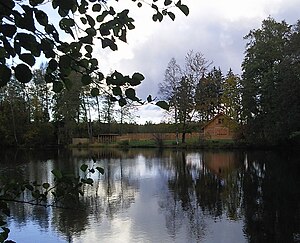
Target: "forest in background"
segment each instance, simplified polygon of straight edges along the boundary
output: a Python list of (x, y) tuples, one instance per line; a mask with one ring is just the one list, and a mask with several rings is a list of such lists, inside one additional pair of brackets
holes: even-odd
[(250, 31), (248, 35), (244, 37), (247, 42), (241, 75), (235, 74), (230, 70), (224, 75), (220, 68), (212, 67), (201, 53), (192, 51), (187, 53), (185, 66), (181, 67), (173, 57), (170, 61), (159, 89), (159, 96), (168, 102), (169, 110), (166, 114), (168, 122), (156, 125), (149, 123), (142, 125), (136, 125), (135, 113), (139, 101), (128, 102), (120, 107), (112, 95), (119, 95), (119, 86), (98, 95), (90, 92), (93, 86), (83, 84), (82, 79), (74, 74), (72, 78), (72, 85), (57, 92), (53, 85), (45, 81), (45, 65), (34, 71), (31, 82), (25, 84), (18, 81), (13, 75), (9, 83), (0, 89), (0, 146), (25, 146), (34, 147), (38, 146), (65, 145), (71, 142), (72, 137), (91, 137), (99, 134), (112, 133), (117, 134), (143, 132), (177, 132), (184, 133), (193, 131), (197, 124), (203, 124), (220, 112), (224, 113), (240, 123), (241, 138), (253, 144), (265, 144), (276, 145), (300, 138), (300, 20), (292, 26), (284, 21), (278, 22), (270, 17), (263, 21), (260, 29)]

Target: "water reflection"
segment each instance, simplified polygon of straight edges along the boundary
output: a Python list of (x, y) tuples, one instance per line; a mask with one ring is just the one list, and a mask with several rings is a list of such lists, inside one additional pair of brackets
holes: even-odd
[[(31, 242), (33, 236), (40, 242), (100, 242), (138, 242), (280, 242), (296, 242), (300, 240), (300, 195), (299, 164), (298, 155), (269, 152), (212, 151), (129, 150), (75, 150), (44, 153), (40, 156), (36, 153), (21, 153), (1, 156), (1, 174), (6, 174), (44, 182), (53, 180), (50, 170), (56, 168), (80, 174), (79, 166), (84, 163), (90, 165), (94, 164), (92, 157), (97, 159), (96, 165), (105, 168), (105, 175), (93, 175), (94, 187), (85, 186), (85, 195), (80, 201), (81, 208), (69, 210), (54, 208), (34, 207), (24, 204), (11, 204), (12, 216), (9, 221), (12, 232), (11, 238), (20, 242)], [(30, 237), (26, 239), (26, 231), (31, 231)], [(30, 196), (24, 195), (25, 199)]]

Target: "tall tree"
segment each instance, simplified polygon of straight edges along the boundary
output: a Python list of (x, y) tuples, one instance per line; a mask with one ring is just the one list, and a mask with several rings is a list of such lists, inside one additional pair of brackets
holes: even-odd
[(81, 91), (82, 85), (80, 81), (80, 76), (73, 72), (73, 76), (72, 86), (69, 87), (69, 90), (64, 90), (59, 93), (56, 93), (53, 98), (53, 119), (56, 125), (57, 129), (57, 134), (58, 144), (68, 144), (71, 142), (71, 138), (74, 136), (75, 128), (76, 124), (78, 124), (80, 120), (82, 99), (81, 101)]
[(291, 26), (284, 21), (277, 23), (274, 19), (270, 17), (262, 22), (261, 29), (253, 30), (244, 38), (248, 40), (246, 48), (246, 55), (242, 64), (243, 71), (242, 80), (243, 92), (242, 90), (243, 114), (247, 122), (248, 130), (248, 135), (252, 134), (257, 139), (265, 140), (273, 143), (279, 140), (281, 136), (278, 132), (285, 125), (280, 122), (280, 116), (284, 116), (284, 113), (280, 114), (279, 110), (280, 104), (278, 97), (285, 95), (280, 88), (286, 82), (283, 78), (287, 73), (281, 68), (280, 68), (286, 57), (286, 48), (289, 44), (291, 36)]
[(241, 103), (241, 87), (240, 80), (239, 76), (234, 74), (232, 70), (230, 69), (227, 74), (222, 84), (222, 94), (221, 98), (222, 108), (223, 113), (237, 121), (241, 121), (241, 114), (242, 110)]
[(111, 126), (114, 121), (115, 123), (115, 103), (111, 100), (111, 96), (107, 95), (106, 94), (103, 98), (102, 103), (102, 116), (104, 121), (108, 126), (107, 130), (106, 131), (107, 133), (111, 133)]
[(170, 106), (170, 110), (168, 114), (174, 117), (175, 123), (182, 133), (182, 142), (185, 143), (185, 135), (188, 130), (189, 123), (191, 122), (194, 116), (195, 112), (195, 100), (196, 88), (197, 84), (206, 71), (210, 63), (205, 59), (203, 54), (199, 52), (194, 53), (193, 51), (189, 51), (186, 55), (185, 60), (185, 65), (183, 69), (177, 64), (175, 59), (173, 57), (170, 61), (165, 72), (165, 77), (163, 82), (159, 84), (159, 93), (162, 98), (168, 101)]
[(182, 77), (182, 78), (176, 93), (176, 102), (178, 105), (178, 118), (182, 135), (182, 143), (185, 143), (186, 139), (186, 134), (188, 131), (188, 126), (189, 124), (192, 120), (195, 110), (193, 92), (194, 92), (192, 80), (186, 77)]
[(208, 121), (214, 117), (214, 116), (220, 112), (221, 108), (221, 101), (222, 87), (221, 87), (223, 80), (223, 76), (221, 70), (214, 67), (210, 72), (203, 76), (199, 79), (196, 87), (195, 96), (196, 109), (199, 117), (200, 121)]
[[(176, 62), (175, 58), (171, 58), (166, 68), (163, 82), (159, 83), (159, 94), (162, 99), (166, 100), (169, 104), (169, 109), (168, 114), (171, 114), (171, 117), (174, 118), (174, 123), (177, 125), (179, 121), (178, 116), (178, 108), (177, 97), (177, 93), (183, 73), (180, 66)], [(178, 128), (177, 126), (176, 135), (176, 139), (177, 145), (179, 140), (178, 133)]]

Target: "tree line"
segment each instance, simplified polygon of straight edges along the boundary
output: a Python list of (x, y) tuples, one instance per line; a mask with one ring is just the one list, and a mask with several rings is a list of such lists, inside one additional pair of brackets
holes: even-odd
[[(82, 84), (82, 76), (73, 71), (68, 78), (73, 81), (68, 87), (57, 92), (56, 87), (44, 78), (47, 71), (47, 65), (43, 65), (32, 73), (32, 82), (28, 83), (18, 82), (15, 76), (11, 77), (10, 82), (0, 89), (0, 146), (13, 146), (17, 145), (38, 146), (65, 144), (71, 143), (71, 137), (92, 137), (96, 135), (106, 133), (163, 132), (174, 132), (183, 134), (181, 138), (184, 144), (186, 133), (195, 130), (195, 123), (204, 124), (218, 114), (222, 113), (239, 122), (239, 138), (255, 144), (276, 144), (299, 138), (300, 125), (298, 121), (300, 117), (299, 48), (299, 33), (300, 21), (291, 26), (284, 21), (278, 22), (270, 17), (262, 22), (261, 28), (251, 31), (244, 37), (247, 42), (244, 59), (242, 65), (242, 74), (235, 74), (231, 69), (224, 75), (220, 67), (212, 67), (212, 62), (206, 60), (203, 54), (199, 52), (190, 51), (186, 54), (184, 66), (180, 66), (173, 57), (168, 63), (163, 80), (159, 85), (159, 97), (168, 102), (167, 122), (157, 125), (149, 123), (142, 125), (137, 125), (135, 112), (140, 100), (134, 98), (135, 94), (126, 94), (133, 99), (121, 105), (113, 95), (119, 95), (120, 87), (112, 87), (98, 91), (93, 90), (93, 84)], [(115, 75), (120, 78), (116, 70), (108, 79)]]
[(184, 66), (180, 66), (173, 57), (166, 68), (164, 79), (160, 84), (159, 90), (160, 96), (169, 102), (170, 108), (168, 113), (173, 123), (177, 124), (177, 131), (182, 132), (182, 139), (184, 143), (185, 135), (191, 122), (207, 122), (217, 114), (222, 113), (237, 121), (240, 125), (239, 129), (240, 139), (244, 139), (250, 143), (276, 145), (299, 139), (300, 133), (300, 68), (300, 21), (293, 25), (289, 25), (285, 21), (279, 22), (270, 17), (262, 22), (261, 28), (252, 30), (243, 38), (247, 41), (244, 59), (242, 63), (242, 75), (234, 74), (231, 69), (224, 75), (219, 67), (210, 68), (211, 64), (202, 53), (190, 51), (186, 54)]
[(41, 67), (33, 71), (32, 81), (28, 84), (21, 83), (13, 78), (8, 84), (0, 89), (0, 146), (16, 146), (20, 145), (33, 146), (43, 146), (64, 145), (71, 142), (72, 137), (91, 137), (95, 135), (106, 133), (120, 133), (134, 130), (133, 126), (136, 120), (135, 113), (139, 104), (132, 102), (128, 103), (122, 107), (112, 101), (109, 93), (104, 93), (100, 96), (91, 96), (89, 86), (83, 86), (79, 78), (74, 73), (72, 79), (73, 85), (67, 90), (63, 90), (58, 93), (54, 92), (52, 86), (44, 80), (45, 66), (41, 64)]

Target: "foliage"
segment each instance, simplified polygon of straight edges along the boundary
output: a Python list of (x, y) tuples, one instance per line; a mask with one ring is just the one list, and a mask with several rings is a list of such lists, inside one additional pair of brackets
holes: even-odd
[(221, 69), (213, 67), (211, 71), (208, 70), (210, 63), (204, 57), (202, 53), (191, 51), (187, 53), (185, 60), (185, 67), (181, 68), (173, 57), (166, 68), (164, 81), (159, 85), (159, 93), (161, 97), (169, 102), (170, 108), (168, 113), (177, 125), (177, 132), (182, 132), (182, 143), (185, 143), (185, 135), (190, 128), (193, 122), (198, 122), (202, 123), (210, 120), (216, 115), (222, 112), (235, 120), (239, 120), (241, 116), (241, 90), (239, 77), (230, 70), (224, 79)]
[[(80, 0), (65, 1), (55, 0), (51, 1), (45, 0), (1, 0), (0, 5), (0, 86), (2, 95), (0, 97), (0, 117), (0, 128), (1, 142), (5, 145), (16, 145), (34, 142), (40, 133), (39, 127), (43, 127), (49, 121), (48, 90), (47, 84), (51, 84), (53, 92), (58, 93), (55, 98), (54, 115), (56, 133), (58, 140), (68, 141), (72, 136), (73, 126), (80, 116), (80, 101), (81, 95), (78, 87), (91, 84), (91, 96), (98, 96), (101, 90), (106, 93), (109, 86), (112, 91), (110, 95), (112, 101), (117, 101), (121, 107), (127, 104), (127, 99), (143, 103), (136, 95), (134, 88), (144, 80), (144, 76), (137, 72), (132, 75), (124, 75), (117, 71), (105, 77), (100, 69), (98, 60), (94, 56), (95, 46), (100, 44), (102, 48), (110, 48), (113, 52), (118, 49), (118, 41), (127, 42), (127, 32), (135, 28), (134, 19), (130, 17), (128, 8), (118, 12), (104, 0)], [(2, 214), (9, 216), (9, 209), (5, 200), (15, 200), (23, 191), (28, 190), (32, 192), (32, 196), (38, 203), (47, 201), (47, 195), (51, 191), (55, 198), (70, 201), (77, 198), (78, 194), (82, 194), (81, 188), (83, 184), (92, 185), (93, 181), (91, 178), (79, 178), (69, 174), (65, 174), (57, 170), (52, 170), (55, 177), (55, 185), (51, 187), (48, 183), (39, 184), (35, 183), (11, 181), (6, 177), (0, 187), (0, 209)], [(171, 6), (179, 9), (183, 14), (189, 15), (189, 8), (180, 1), (161, 1), (153, 0), (152, 4), (144, 4), (154, 9), (152, 20), (161, 22), (166, 15), (174, 21), (175, 15), (171, 10)], [(31, 70), (40, 57), (47, 60), (47, 67), (37, 72)], [(51, 19), (52, 15), (43, 9), (48, 5), (58, 14), (58, 27), (53, 24), (55, 20)], [(5, 227), (5, 221), (0, 221), (3, 231), (0, 235), (0, 241), (5, 242), (8, 236), (9, 229)], [(103, 174), (103, 168), (89, 168), (82, 165), (81, 169), (85, 174), (97, 171)], [(32, 79), (36, 86), (43, 84), (35, 92), (29, 93), (30, 87), (26, 86)], [(160, 107), (167, 108), (167, 104), (163, 101), (155, 103)], [(26, 133), (25, 128), (32, 125), (40, 125)], [(69, 96), (59, 92), (65, 89), (70, 91)], [(137, 1), (137, 6), (142, 8), (144, 1)], [(154, 101), (150, 95), (146, 101), (152, 102)], [(7, 139), (15, 138), (11, 141), (4, 141)], [(70, 37), (72, 41), (65, 41)], [(64, 136), (60, 137), (62, 131)], [(67, 106), (65, 102), (70, 102)], [(10, 117), (6, 117), (9, 113)]]
[[(80, 170), (85, 174), (81, 177), (76, 176), (73, 174), (64, 172), (57, 169), (51, 170), (54, 177), (54, 184), (52, 185), (47, 182), (41, 183), (36, 181), (32, 182), (23, 180), (21, 176), (17, 179), (9, 177), (5, 175), (0, 178), (0, 226), (3, 230), (0, 234), (0, 242), (10, 242), (7, 241), (9, 230), (6, 226), (6, 222), (5, 219), (10, 216), (9, 202), (26, 203), (37, 206), (49, 207), (50, 206), (67, 208), (70, 207), (78, 207), (79, 195), (83, 196), (83, 185), (93, 185), (93, 179), (89, 176), (96, 172), (103, 174), (104, 169), (95, 165), (96, 161), (93, 157), (94, 165), (90, 168), (85, 164), (81, 165)], [(27, 191), (31, 193), (32, 200), (29, 201), (25, 201), (19, 197)], [(54, 201), (51, 204), (50, 200)]]
[(181, 68), (176, 62), (175, 58), (172, 58), (169, 63), (165, 72), (165, 76), (163, 82), (159, 84), (159, 93), (161, 97), (169, 102), (170, 108), (169, 113), (174, 119), (176, 124), (178, 124), (178, 130), (182, 131), (182, 141), (184, 144), (185, 138), (185, 134), (187, 130), (187, 126), (192, 120), (194, 114), (195, 106), (195, 99), (194, 101), (195, 93), (196, 83), (205, 72), (209, 65), (202, 53), (190, 51), (186, 54), (185, 63), (185, 69)]
[[(74, 82), (70, 76), (75, 71), (83, 85), (93, 84), (91, 91), (92, 96), (96, 96), (100, 93), (98, 89), (104, 89), (102, 85), (111, 87), (113, 91), (114, 101), (118, 101), (120, 106), (126, 105), (126, 99), (138, 101), (133, 87), (138, 86), (145, 77), (137, 72), (130, 76), (116, 71), (106, 77), (101, 71), (98, 60), (94, 57), (95, 45), (100, 46), (104, 49), (108, 48), (115, 52), (118, 48), (118, 41), (127, 42), (127, 33), (135, 28), (134, 19), (130, 17), (128, 9), (123, 9), (117, 12), (113, 3), (102, 0), (62, 1), (56, 0), (52, 1), (42, 0), (23, 0), (19, 1), (5, 0), (0, 2), (0, 87), (6, 85), (14, 75), (19, 82), (24, 83), (30, 82), (33, 76), (32, 68), (40, 56), (48, 60), (45, 75), (46, 82), (51, 83), (55, 92), (60, 92), (63, 88), (70, 89)], [(166, 16), (175, 21), (175, 15), (172, 11), (172, 7), (179, 9), (183, 14), (189, 15), (189, 8), (179, 0), (160, 1), (154, 0), (149, 3), (133, 0), (138, 7), (147, 6), (151, 7), (154, 12), (152, 20), (161, 22)], [(58, 27), (54, 23), (53, 15), (58, 19)], [(8, 62), (18, 60), (16, 65), (10, 65)], [(52, 12), (45, 11), (45, 5), (49, 11), (52, 7)], [(70, 37), (72, 41), (63, 41)], [(148, 97), (151, 103), (152, 98)]]
[(248, 40), (245, 58), (242, 65), (243, 69), (242, 90), (242, 95), (243, 115), (247, 125), (246, 134), (248, 138), (274, 144), (285, 141), (294, 132), (300, 129), (298, 121), (300, 117), (299, 106), (300, 103), (299, 94), (300, 89), (299, 80), (299, 22), (294, 26), (288, 25), (285, 21), (277, 22), (270, 17), (263, 21), (260, 29), (253, 30), (244, 38)]

